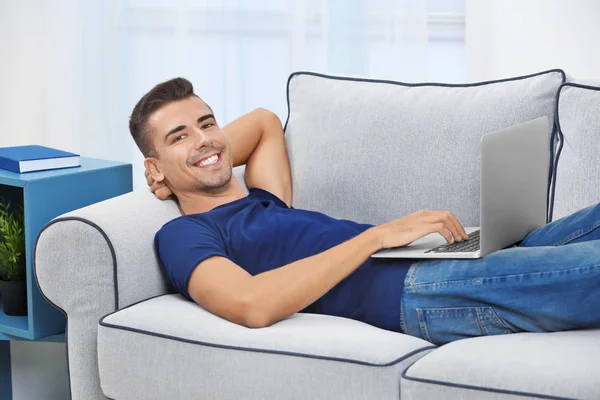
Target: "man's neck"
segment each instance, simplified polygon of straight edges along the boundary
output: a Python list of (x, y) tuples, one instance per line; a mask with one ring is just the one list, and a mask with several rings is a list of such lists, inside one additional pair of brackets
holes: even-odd
[(179, 206), (182, 215), (186, 215), (207, 212), (221, 205), (246, 197), (246, 193), (235, 177), (232, 177), (230, 186), (224, 192), (217, 194), (210, 194), (194, 192), (181, 193), (177, 194)]

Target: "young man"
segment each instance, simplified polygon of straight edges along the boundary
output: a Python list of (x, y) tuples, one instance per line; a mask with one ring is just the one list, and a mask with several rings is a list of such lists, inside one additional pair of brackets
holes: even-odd
[[(194, 94), (191, 82), (178, 78), (157, 85), (137, 103), (130, 119), (130, 132), (145, 157), (146, 176), (153, 191), (159, 199), (175, 198), (183, 215), (165, 224), (155, 236), (156, 251), (173, 285), (182, 295), (222, 318), (252, 328), (266, 327), (297, 312), (311, 312), (352, 318), (386, 329), (409, 334), (440, 344), (467, 337), (527, 331), (552, 331), (598, 327), (600, 321), (600, 203), (533, 231), (520, 243), (477, 260), (398, 260), (372, 259), (371, 255), (381, 249), (406, 245), (430, 233), (438, 232), (451, 242), (468, 238), (464, 228), (450, 212), (423, 210), (378, 226), (335, 219), (320, 213), (292, 208), (291, 172), (281, 122), (274, 114), (263, 109), (256, 110), (220, 129), (210, 107)], [(232, 167), (246, 164), (247, 195), (232, 173)]]

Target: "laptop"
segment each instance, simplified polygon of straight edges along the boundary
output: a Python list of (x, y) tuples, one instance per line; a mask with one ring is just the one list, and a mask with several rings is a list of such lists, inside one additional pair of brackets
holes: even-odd
[(546, 116), (484, 135), (481, 140), (481, 174), (480, 227), (464, 227), (470, 239), (449, 244), (440, 233), (432, 233), (405, 246), (381, 250), (371, 256), (377, 258), (416, 258), (469, 259), (480, 258), (521, 241), (529, 233), (537, 228), (546, 224), (547, 190), (550, 157), (548, 135), (548, 120)]

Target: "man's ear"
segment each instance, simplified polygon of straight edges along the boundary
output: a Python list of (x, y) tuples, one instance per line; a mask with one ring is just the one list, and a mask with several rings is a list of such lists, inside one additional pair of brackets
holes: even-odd
[(154, 158), (149, 157), (144, 160), (144, 164), (145, 168), (149, 171), (151, 175), (156, 182), (162, 182), (164, 179), (164, 175), (160, 170), (159, 166)]

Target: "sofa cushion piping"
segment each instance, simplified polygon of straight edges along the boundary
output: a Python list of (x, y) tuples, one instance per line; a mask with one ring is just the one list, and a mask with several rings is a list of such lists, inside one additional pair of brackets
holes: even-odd
[(577, 399), (562, 397), (526, 392), (493, 388), (482, 386), (476, 386), (464, 384), (460, 384), (448, 382), (429, 379), (411, 377), (407, 375), (408, 370), (413, 366), (411, 365), (406, 368), (401, 375), (402, 379), (414, 381), (432, 385), (444, 386), (467, 389), (471, 390), (505, 394), (523, 396), (534, 398), (557, 400), (575, 400)]
[(435, 346), (426, 346), (415, 350), (397, 359), (387, 363), (381, 364), (372, 363), (336, 357), (330, 357), (301, 353), (284, 351), (236, 346), (226, 345), (195, 340), (182, 338), (170, 335), (163, 334), (140, 329), (117, 325), (105, 322), (104, 319), (115, 313), (110, 313), (102, 318), (99, 323), (102, 326), (109, 328), (127, 331), (187, 343), (203, 346), (224, 349), (244, 351), (291, 356), (349, 363), (368, 366), (381, 367), (385, 367), (392, 366), (410, 357), (423, 351), (438, 348)]

